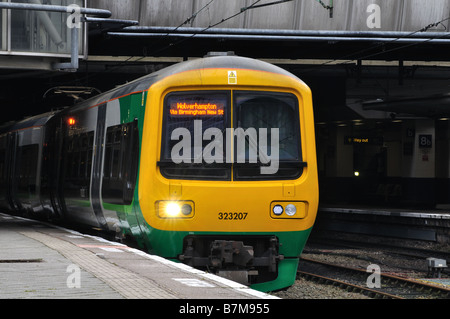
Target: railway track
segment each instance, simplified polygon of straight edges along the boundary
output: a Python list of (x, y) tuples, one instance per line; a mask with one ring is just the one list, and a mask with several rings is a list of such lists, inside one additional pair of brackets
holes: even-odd
[(404, 298), (390, 294), (378, 291), (371, 289), (358, 285), (353, 284), (343, 281), (323, 276), (302, 271), (299, 270), (297, 273), (298, 275), (303, 277), (308, 280), (314, 280), (321, 284), (326, 283), (346, 290), (349, 292), (361, 293), (372, 298), (389, 299), (404, 299)]
[(417, 258), (425, 258), (431, 256), (438, 256), (444, 259), (450, 260), (450, 252), (446, 251), (429, 249), (416, 247), (408, 247), (404, 245), (389, 244), (385, 243), (375, 242), (363, 242), (360, 237), (356, 240), (336, 238), (335, 237), (331, 238), (324, 237), (319, 239), (310, 240), (310, 243), (314, 243), (321, 244), (328, 246), (332, 245), (335, 246), (353, 248), (365, 249), (370, 248), (380, 248), (386, 251), (400, 255)]
[[(422, 260), (424, 265), (427, 257), (437, 257), (446, 260), (448, 265), (450, 262), (450, 252), (439, 250), (415, 247), (409, 247), (404, 245), (380, 243), (378, 242), (366, 242), (337, 238), (329, 238), (327, 239), (323, 238), (318, 240), (312, 240), (310, 244), (322, 246), (330, 250), (330, 246), (337, 247), (338, 249), (343, 248), (372, 251), (381, 251), (385, 254), (394, 256), (403, 257), (410, 259), (415, 259), (421, 262)], [(446, 268), (441, 271), (442, 275), (450, 276), (450, 269)], [(306, 248), (304, 252), (308, 252), (308, 248)], [(401, 268), (401, 265), (396, 265)]]
[(371, 274), (365, 270), (357, 269), (315, 260), (309, 258), (301, 257), (298, 275), (307, 279), (333, 285), (350, 291), (364, 294), (372, 298), (405, 299), (446, 299), (450, 298), (450, 289), (424, 283), (396, 276), (380, 273), (380, 288), (367, 288), (367, 279)]

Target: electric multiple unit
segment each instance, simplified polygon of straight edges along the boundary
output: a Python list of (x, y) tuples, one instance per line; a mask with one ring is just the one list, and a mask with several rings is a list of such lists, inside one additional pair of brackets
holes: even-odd
[(294, 282), (299, 258), (315, 220), (318, 203), (318, 190), (312, 98), (309, 88), (295, 76), (280, 68), (261, 61), (235, 56), (216, 56), (179, 63), (87, 100), (70, 108), (30, 118), (3, 128), (0, 134), (0, 204), (3, 208), (90, 226), (132, 237), (149, 252), (194, 266), (242, 282), (262, 291), (276, 290), (290, 285)]

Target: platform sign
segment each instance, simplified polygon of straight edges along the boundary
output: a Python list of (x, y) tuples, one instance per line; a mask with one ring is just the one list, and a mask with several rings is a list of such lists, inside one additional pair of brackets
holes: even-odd
[(423, 135), (419, 135), (419, 139), (418, 140), (419, 144), (419, 148), (432, 148), (432, 135), (430, 134), (421, 134)]
[(358, 136), (345, 136), (344, 139), (344, 144), (349, 145), (365, 145), (363, 144), (370, 145), (382, 145), (383, 143), (383, 138), (381, 137), (376, 137)]

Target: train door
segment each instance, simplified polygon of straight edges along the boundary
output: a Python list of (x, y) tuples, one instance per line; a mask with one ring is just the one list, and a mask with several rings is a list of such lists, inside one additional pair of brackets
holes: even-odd
[(63, 142), (62, 152), (63, 166), (61, 172), (61, 184), (63, 203), (65, 207), (64, 212), (69, 220), (79, 223), (96, 227), (104, 228), (104, 217), (97, 215), (95, 196), (95, 182), (97, 170), (98, 162), (98, 156), (101, 156), (103, 146), (102, 137), (102, 129), (98, 130), (98, 115), (100, 107), (96, 108), (90, 108), (75, 112), (63, 115), (63, 122), (62, 126)]
[(59, 117), (48, 122), (44, 139), (43, 148), (43, 166), (41, 183), (42, 195), (42, 201), (43, 205), (52, 216), (53, 218), (64, 219), (64, 198), (63, 198), (61, 173), (63, 168), (62, 156), (61, 156), (63, 145), (63, 133), (62, 121)]
[(106, 120), (106, 110), (107, 104), (103, 104), (98, 107), (97, 122), (96, 133), (94, 139), (94, 149), (93, 166), (92, 173), (90, 191), (91, 189), (91, 202), (92, 208), (97, 218), (98, 222), (103, 229), (108, 229), (108, 226), (104, 217), (102, 208), (101, 191), (102, 176), (103, 170), (104, 146), (105, 142)]
[(55, 140), (55, 144), (54, 146), (56, 151), (54, 154), (54, 161), (56, 170), (54, 171), (54, 175), (55, 179), (52, 186), (51, 197), (52, 203), (55, 210), (59, 216), (64, 216), (65, 209), (65, 205), (63, 193), (63, 186), (62, 171), (63, 167), (61, 158), (63, 143), (63, 134), (62, 125), (60, 122), (60, 126), (56, 129)]
[(6, 146), (7, 134), (3, 134), (5, 135), (0, 135), (0, 207), (4, 208), (8, 208), (9, 207), (7, 203), (6, 192), (8, 181), (6, 177), (6, 169), (7, 171), (6, 162), (6, 150), (7, 152)]
[(17, 154), (18, 136), (17, 132), (11, 132), (7, 134), (6, 157), (6, 179), (8, 182), (7, 184), (6, 195), (9, 206), (12, 210), (20, 210), (21, 208), (20, 203), (17, 198), (17, 191), (18, 187), (17, 183), (18, 179), (18, 161)]

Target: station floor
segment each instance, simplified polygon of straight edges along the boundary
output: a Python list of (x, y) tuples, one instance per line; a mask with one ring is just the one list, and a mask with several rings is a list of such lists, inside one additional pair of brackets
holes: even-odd
[(181, 264), (175, 263), (116, 242), (111, 242), (99, 237), (88, 235), (32, 220), (0, 213), (0, 299), (157, 299), (277, 299), (273, 296), (252, 289), (234, 282)]

